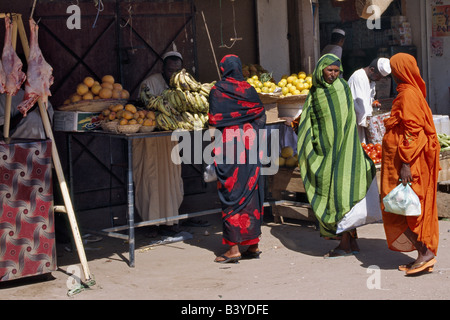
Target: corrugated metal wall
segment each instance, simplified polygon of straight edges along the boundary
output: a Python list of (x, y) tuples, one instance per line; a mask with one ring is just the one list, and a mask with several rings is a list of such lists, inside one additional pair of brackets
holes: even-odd
[[(104, 74), (110, 74), (130, 92), (132, 98), (136, 97), (140, 82), (149, 74), (160, 71), (162, 66), (160, 57), (165, 51), (173, 49), (173, 43), (185, 59), (185, 67), (190, 70), (195, 70), (196, 61), (195, 46), (195, 27), (192, 0), (166, 2), (132, 1), (104, 1), (102, 11), (98, 10), (93, 1), (79, 1), (81, 29), (71, 29), (67, 28), (67, 21), (73, 12), (66, 13), (67, 7), (77, 1), (38, 1), (34, 14), (35, 21), (39, 21), (39, 43), (46, 59), (54, 69), (55, 81), (51, 89), (53, 94), (51, 101), (54, 106), (59, 106), (84, 78), (89, 75), (99, 80)], [(31, 1), (26, 6), (22, 0), (19, 4), (0, 4), (0, 11), (21, 13), (28, 35), (28, 20)], [(0, 27), (0, 34), (4, 34), (3, 22)], [(22, 51), (19, 43), (17, 50)]]

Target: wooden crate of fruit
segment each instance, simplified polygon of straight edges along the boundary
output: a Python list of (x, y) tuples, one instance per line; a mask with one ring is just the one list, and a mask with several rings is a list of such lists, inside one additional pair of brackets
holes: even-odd
[(269, 188), (273, 198), (277, 200), (281, 200), (284, 198), (289, 197), (289, 194), (297, 193), (304, 193), (305, 191), (300, 173), (299, 167), (292, 168), (284, 167), (280, 167), (278, 172), (274, 175), (269, 177)]

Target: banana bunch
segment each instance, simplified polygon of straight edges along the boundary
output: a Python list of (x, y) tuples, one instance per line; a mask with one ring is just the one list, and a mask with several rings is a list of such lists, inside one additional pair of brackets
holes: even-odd
[(183, 112), (181, 115), (182, 120), (178, 120), (178, 124), (179, 128), (181, 128), (189, 130), (195, 129), (199, 129), (203, 128), (208, 120), (208, 116), (204, 114), (201, 113), (197, 114), (198, 113)]
[(209, 83), (203, 83), (197, 82), (184, 68), (180, 71), (173, 74), (170, 80), (170, 88), (163, 91), (160, 96), (154, 96), (144, 90), (141, 94), (141, 99), (145, 104), (148, 109), (156, 112), (156, 125), (161, 130), (171, 130), (182, 129), (187, 130), (200, 129), (205, 127), (208, 121), (209, 103), (208, 99), (211, 88), (214, 86), (215, 82)]
[(198, 91), (199, 93), (207, 98), (209, 97), (209, 94), (212, 88), (216, 82), (217, 81), (214, 81), (210, 83), (202, 83), (199, 91)]
[(166, 89), (162, 94), (163, 98), (176, 110), (179, 112), (182, 112), (187, 110), (187, 105), (186, 96), (184, 92), (180, 89)]
[(150, 94), (150, 89), (146, 86), (141, 90), (139, 100), (141, 100), (146, 107), (154, 97), (155, 99), (155, 97), (151, 92)]
[(184, 112), (177, 115), (173, 115), (169, 116), (163, 113), (158, 113), (156, 117), (156, 121), (157, 127), (161, 130), (173, 130), (182, 129), (186, 130), (201, 129), (203, 128), (208, 120), (208, 116), (203, 114), (195, 114), (197, 113), (192, 114), (188, 112)]
[(197, 92), (185, 91), (184, 93), (186, 98), (187, 110), (188, 111), (198, 113), (196, 112), (203, 113), (208, 113), (209, 109), (209, 102), (207, 98), (203, 95)]
[(157, 111), (166, 115), (170, 117), (173, 113), (173, 115), (178, 115), (180, 114), (162, 95), (160, 96), (152, 97), (147, 106), (147, 109)]
[(167, 115), (163, 113), (159, 113), (156, 117), (156, 121), (158, 129), (167, 131), (170, 130), (176, 130), (178, 127), (176, 123), (172, 118), (173, 117), (167, 116)]
[(196, 80), (193, 76), (184, 69), (181, 70), (181, 71), (174, 73), (171, 77), (169, 84), (171, 88), (179, 89), (184, 92), (188, 91), (193, 92), (197, 92), (208, 98), (210, 90), (214, 85), (216, 81), (209, 83), (201, 83)]
[(186, 111), (197, 113), (198, 112), (204, 113), (208, 113), (209, 109), (209, 103), (207, 97), (197, 92), (185, 91), (180, 90), (182, 89), (166, 89), (162, 94), (163, 100), (167, 102), (171, 107), (180, 113)]
[(183, 68), (182, 70), (173, 74), (170, 80), (170, 86), (173, 88), (178, 88), (184, 91), (192, 91), (197, 92), (201, 90), (201, 83), (194, 79), (194, 77)]

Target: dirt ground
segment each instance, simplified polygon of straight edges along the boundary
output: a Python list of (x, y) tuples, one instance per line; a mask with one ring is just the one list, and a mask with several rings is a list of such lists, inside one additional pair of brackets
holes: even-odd
[(415, 258), (415, 253), (399, 253), (388, 250), (382, 224), (378, 223), (358, 228), (360, 254), (334, 259), (324, 259), (323, 255), (338, 244), (336, 240), (325, 240), (321, 238), (313, 223), (297, 220), (289, 220), (282, 224), (276, 224), (268, 216), (263, 226), (260, 247), (263, 252), (260, 259), (242, 260), (237, 264), (220, 264), (213, 262), (215, 256), (224, 252), (225, 248), (221, 243), (221, 226), (219, 213), (203, 217), (212, 224), (208, 227), (182, 227), (183, 231), (191, 233), (193, 238), (186, 241), (154, 246), (148, 245), (156, 239), (147, 238), (145, 228), (136, 228), (136, 264), (134, 268), (127, 266), (128, 246), (126, 242), (115, 238), (105, 237), (100, 241), (84, 245), (89, 268), (96, 281), (95, 285), (69, 297), (68, 290), (74, 283), (71, 274), (75, 271), (82, 274), (77, 253), (58, 249), (58, 269), (45, 277), (41, 276), (25, 278), (0, 283), (0, 300), (112, 300), (208, 300), (212, 301), (241, 300), (273, 300), (374, 299), (378, 300), (405, 299), (448, 299), (450, 295), (449, 283), (450, 271), (450, 221), (440, 219), (440, 244), (434, 272), (420, 276), (408, 277), (396, 267)]

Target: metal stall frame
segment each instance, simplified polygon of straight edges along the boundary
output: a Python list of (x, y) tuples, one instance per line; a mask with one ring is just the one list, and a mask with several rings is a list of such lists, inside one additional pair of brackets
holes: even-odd
[[(135, 228), (154, 225), (162, 223), (207, 215), (222, 212), (222, 207), (182, 214), (171, 217), (144, 221), (136, 223), (134, 217), (134, 194), (133, 171), (133, 159), (132, 142), (134, 139), (151, 138), (172, 135), (173, 131), (159, 131), (147, 133), (134, 133), (130, 134), (109, 132), (93, 130), (94, 131), (77, 131), (65, 132), (67, 135), (68, 159), (68, 167), (70, 180), (71, 190), (73, 190), (73, 180), (72, 143), (72, 138), (77, 135), (84, 136), (90, 135), (106, 137), (114, 139), (124, 139), (126, 142), (126, 156), (127, 160), (126, 171), (127, 215), (128, 225), (115, 226), (98, 230), (85, 229), (86, 232), (92, 233), (120, 239), (128, 241), (129, 247), (129, 259), (128, 263), (129, 267), (135, 267)], [(264, 207), (272, 207), (283, 204), (289, 203), (295, 205), (295, 202), (284, 200), (268, 200), (264, 202)], [(128, 230), (128, 234), (123, 234), (118, 232)], [(87, 148), (85, 145), (83, 148)]]
[[(128, 263), (130, 267), (135, 267), (135, 237), (134, 228), (138, 227), (149, 226), (171, 221), (184, 219), (221, 212), (221, 208), (213, 209), (190, 213), (182, 214), (173, 217), (150, 220), (135, 223), (134, 214), (134, 194), (133, 171), (133, 160), (132, 141), (135, 139), (150, 138), (154, 138), (171, 135), (173, 131), (160, 131), (148, 133), (137, 133), (129, 134), (97, 131), (72, 132), (65, 132), (67, 135), (68, 159), (68, 167), (70, 180), (71, 190), (73, 190), (73, 178), (72, 140), (74, 135), (84, 135), (101, 136), (116, 139), (124, 139), (126, 142), (126, 156), (127, 160), (126, 171), (127, 215), (128, 225), (116, 226), (99, 230), (84, 229), (86, 232), (99, 234), (105, 236), (127, 240), (129, 244), (129, 259)], [(123, 234), (118, 232), (128, 230), (128, 235)], [(83, 149), (88, 149), (84, 145)]]

